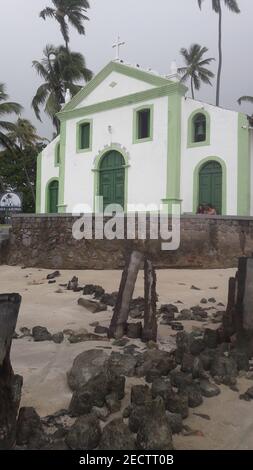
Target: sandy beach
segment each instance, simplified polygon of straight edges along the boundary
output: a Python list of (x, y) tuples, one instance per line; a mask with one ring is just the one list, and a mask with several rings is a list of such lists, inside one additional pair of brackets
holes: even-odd
[[(97, 320), (101, 326), (108, 326), (112, 315), (111, 309), (105, 312), (93, 314), (76, 303), (81, 294), (59, 288), (59, 284), (66, 284), (74, 275), (78, 276), (80, 285), (99, 284), (109, 293), (118, 290), (121, 275), (121, 271), (62, 271), (55, 284), (47, 284), (46, 275), (50, 272), (45, 270), (16, 267), (0, 266), (0, 280), (1, 292), (19, 292), (22, 296), (22, 303), (16, 331), (23, 327), (31, 328), (37, 325), (45, 326), (52, 333), (69, 329), (77, 330), (85, 327), (90, 333), (95, 331), (89, 324)], [(15, 372), (24, 376), (22, 406), (34, 406), (42, 417), (68, 407), (71, 395), (66, 379), (66, 373), (70, 368), (75, 357), (84, 350), (104, 347), (109, 348), (108, 353), (117, 348), (108, 341), (88, 341), (76, 344), (70, 344), (66, 337), (62, 345), (51, 342), (35, 342), (29, 338), (13, 340), (12, 353), (12, 362)], [(199, 431), (195, 436), (174, 435), (175, 449), (253, 449), (253, 415), (252, 404), (239, 400), (239, 393), (231, 390), (227, 387), (221, 385), (222, 393), (217, 397), (205, 400), (199, 408), (190, 410), (190, 417), (184, 422), (192, 429)], [(216, 304), (207, 305), (223, 311), (225, 307), (218, 307), (218, 302), (226, 305), (228, 280), (235, 272), (234, 268), (225, 270), (162, 270), (157, 272), (157, 292), (159, 296), (159, 303), (175, 303), (179, 310), (197, 305), (203, 297), (208, 299), (212, 297), (216, 298)], [(167, 325), (159, 326), (158, 339), (160, 348), (170, 350), (175, 344), (175, 332)], [(143, 296), (143, 273), (141, 272), (137, 282), (135, 296)], [(238, 381), (241, 394), (253, 383), (241, 377)], [(186, 331), (203, 326), (198, 322), (184, 321)], [(127, 389), (128, 393), (132, 383), (143, 383), (137, 379), (127, 379)], [(131, 340), (141, 348), (144, 347), (139, 340)], [(211, 419), (205, 419), (195, 414), (206, 414)]]

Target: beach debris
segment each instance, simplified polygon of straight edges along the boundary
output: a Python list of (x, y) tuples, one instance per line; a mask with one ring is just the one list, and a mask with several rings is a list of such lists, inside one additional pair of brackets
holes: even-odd
[(47, 275), (47, 280), (51, 280), (56, 278), (57, 277), (61, 276), (61, 275), (60, 271), (54, 271), (54, 272)]
[(52, 339), (53, 342), (57, 344), (61, 344), (64, 340), (64, 334), (62, 332), (58, 332), (58, 333), (53, 334), (51, 339)]
[(192, 290), (201, 291), (199, 290), (202, 290), (194, 285), (193, 285), (189, 288)]
[(82, 297), (78, 299), (78, 305), (82, 306), (83, 307), (90, 311), (92, 313), (96, 313), (107, 310), (107, 305), (95, 300), (92, 300), (85, 298)]
[(32, 330), (32, 335), (35, 342), (50, 341), (52, 340), (52, 336), (46, 327), (39, 326), (35, 326)]
[(83, 295), (88, 295), (92, 296), (93, 295), (95, 299), (101, 299), (101, 297), (105, 294), (105, 290), (100, 286), (91, 284), (88, 284), (84, 286), (83, 291)]

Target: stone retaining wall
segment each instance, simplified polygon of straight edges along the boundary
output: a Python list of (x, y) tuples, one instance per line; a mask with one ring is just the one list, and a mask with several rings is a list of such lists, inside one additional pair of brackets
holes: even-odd
[(76, 219), (70, 215), (63, 214), (58, 216), (52, 215), (17, 215), (13, 216), (8, 245), (5, 249), (5, 262), (10, 265), (23, 265), (31, 267), (39, 267), (51, 269), (119, 269), (123, 268), (126, 252), (134, 246), (149, 251), (157, 268), (220, 268), (236, 267), (238, 263), (238, 257), (253, 254), (253, 218), (231, 217), (185, 216), (181, 217), (181, 245), (177, 251), (161, 251), (161, 241), (155, 241), (151, 240), (147, 242), (139, 241), (113, 240), (75, 240), (72, 236), (72, 225)]

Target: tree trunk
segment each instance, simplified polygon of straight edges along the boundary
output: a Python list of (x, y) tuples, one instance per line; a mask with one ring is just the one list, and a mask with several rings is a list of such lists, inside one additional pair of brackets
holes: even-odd
[(192, 99), (195, 99), (194, 90), (193, 82), (193, 78), (191, 76), (191, 85)]
[(129, 313), (130, 308), (130, 304), (133, 294), (137, 277), (144, 255), (137, 251), (133, 251), (129, 257), (125, 267), (123, 271), (118, 295), (114, 311), (109, 330), (109, 337), (121, 338), (124, 334), (126, 329), (126, 325)]
[(157, 297), (156, 292), (156, 274), (151, 261), (146, 258), (144, 265), (144, 272), (145, 294), (145, 298), (144, 321), (144, 326), (142, 334), (142, 341), (147, 342), (151, 340), (157, 342), (157, 332), (156, 309), (156, 301)]
[(216, 106), (219, 106), (220, 102), (220, 91), (221, 81), (222, 61), (222, 8), (220, 4), (219, 5), (219, 61), (217, 77), (216, 99)]
[(21, 302), (21, 296), (17, 294), (1, 294), (0, 297), (0, 450), (4, 450), (11, 449), (15, 444), (17, 416), (21, 397), (22, 377), (14, 374), (10, 360), (10, 353), (13, 335), (15, 331), (17, 319)]

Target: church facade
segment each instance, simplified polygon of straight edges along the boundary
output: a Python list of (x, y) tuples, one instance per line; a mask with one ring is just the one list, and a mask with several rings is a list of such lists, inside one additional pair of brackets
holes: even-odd
[(220, 215), (253, 216), (253, 195), (252, 134), (247, 115), (217, 107), (186, 97), (187, 88), (180, 83), (176, 70), (166, 77), (117, 61), (112, 61), (70, 101), (66, 104), (58, 115), (61, 123), (60, 135), (45, 148), (38, 158), (37, 169), (37, 190), (36, 213), (64, 213), (99, 212), (110, 204), (120, 205), (125, 212), (152, 211), (162, 206), (169, 211), (174, 203), (180, 204), (182, 213), (195, 214), (200, 204), (211, 204)]

